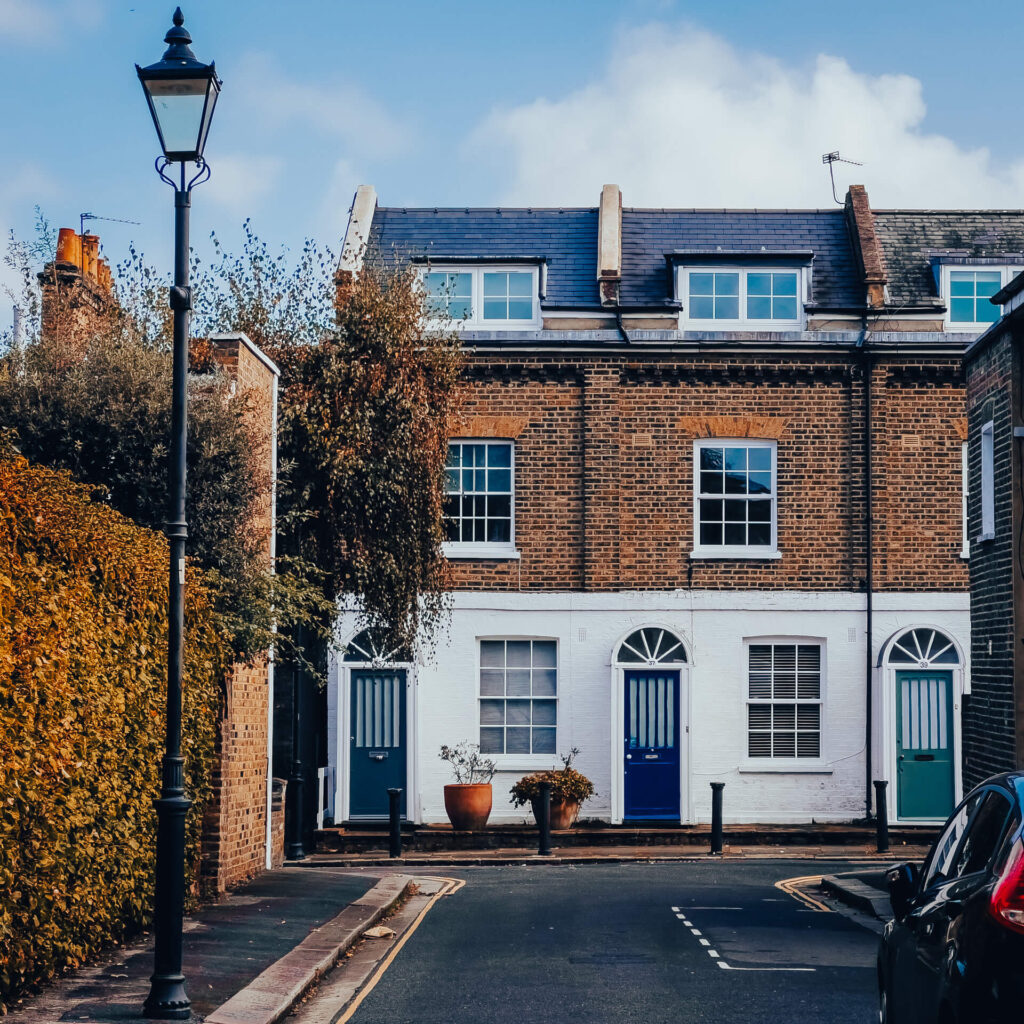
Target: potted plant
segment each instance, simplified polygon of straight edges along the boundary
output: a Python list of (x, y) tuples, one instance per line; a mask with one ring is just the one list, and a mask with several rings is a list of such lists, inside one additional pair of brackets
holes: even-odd
[(595, 789), (591, 781), (571, 765), (580, 751), (573, 747), (568, 755), (561, 755), (563, 768), (532, 773), (518, 780), (510, 790), (514, 806), (524, 806), (527, 802), (531, 804), (536, 821), (540, 824), (540, 787), (543, 782), (551, 783), (550, 823), (553, 830), (569, 829), (575, 824), (582, 803), (594, 795)]
[(495, 761), (480, 756), (479, 746), (464, 741), (453, 747), (441, 746), (440, 758), (449, 763), (456, 780), (454, 784), (444, 785), (445, 808), (453, 828), (459, 830), (476, 831), (485, 828), (492, 806), (492, 791), (491, 780), (496, 770)]

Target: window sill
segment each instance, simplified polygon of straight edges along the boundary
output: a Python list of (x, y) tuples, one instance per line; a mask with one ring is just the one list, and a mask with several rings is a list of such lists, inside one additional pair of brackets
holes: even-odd
[(959, 556), (961, 559), (968, 560), (970, 557), (970, 552), (969, 548), (964, 548), (959, 552)]
[(529, 773), (540, 771), (552, 770), (558, 767), (558, 757), (554, 755), (493, 755), (481, 754), (482, 757), (489, 758), (495, 761), (497, 772), (522, 772)]
[(975, 545), (992, 541), (995, 539), (995, 535), (993, 531), (992, 533), (984, 533), (977, 535), (971, 543)]
[(500, 544), (447, 542), (442, 544), (442, 552), (449, 560), (475, 559), (508, 560), (519, 560), (520, 552), (511, 545)]
[(831, 765), (820, 760), (810, 759), (803, 761), (776, 761), (766, 758), (764, 764), (757, 761), (747, 761), (738, 766), (738, 773), (743, 774), (813, 774), (830, 775), (835, 772)]
[(780, 559), (783, 555), (777, 550), (768, 550), (756, 548), (723, 548), (697, 548), (691, 551), (689, 555), (690, 559), (750, 560), (769, 560)]

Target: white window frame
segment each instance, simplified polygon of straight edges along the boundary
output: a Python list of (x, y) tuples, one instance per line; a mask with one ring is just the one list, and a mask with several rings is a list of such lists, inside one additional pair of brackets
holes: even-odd
[[(788, 773), (833, 774), (833, 769), (826, 757), (828, 746), (828, 735), (826, 714), (827, 694), (827, 643), (824, 637), (769, 635), (745, 637), (743, 641), (743, 681), (745, 698), (743, 708), (743, 758), (737, 770), (742, 774), (769, 773)], [(819, 708), (819, 757), (770, 757), (754, 758), (749, 756), (749, 708), (750, 704), (776, 703), (775, 700), (754, 699), (750, 698), (749, 679), (750, 647), (756, 645), (787, 646), (816, 646), (820, 649), (819, 674), (819, 697), (817, 701)], [(779, 697), (778, 703), (816, 703), (809, 699), (788, 701)]]
[(514, 635), (496, 634), (492, 635), (480, 635), (475, 638), (476, 646), (477, 742), (480, 738), (482, 700), (488, 699), (517, 699), (513, 698), (486, 697), (481, 693), (482, 641), (549, 641), (555, 643), (556, 692), (554, 697), (521, 698), (525, 700), (537, 699), (553, 702), (555, 706), (555, 727), (556, 739), (555, 754), (534, 753), (491, 754), (481, 753), (484, 757), (493, 759), (499, 771), (528, 771), (541, 770), (553, 767), (558, 763), (558, 756), (561, 722), (560, 706), (563, 680), (561, 657), (562, 647), (560, 639), (555, 636), (534, 634)]
[[(707, 437), (695, 439), (693, 454), (693, 547), (689, 557), (696, 559), (774, 559), (781, 558), (777, 542), (778, 481), (777, 462), (777, 442), (773, 440)], [(700, 486), (700, 454), (702, 449), (709, 447), (739, 447), (768, 449), (771, 454), (772, 493), (770, 498), (771, 510), (770, 518), (771, 540), (770, 545), (702, 545), (700, 541), (700, 501), (702, 496)], [(712, 500), (727, 499), (728, 495), (704, 495)]]
[(981, 532), (974, 540), (974, 544), (993, 540), (995, 536), (994, 452), (994, 422), (990, 420), (982, 426), (980, 434), (980, 494)]
[(966, 559), (970, 557), (970, 543), (968, 531), (968, 503), (969, 485), (968, 462), (968, 441), (963, 441), (961, 445), (961, 453), (962, 457), (961, 464), (962, 516), (962, 542), (960, 557)]
[[(471, 314), (468, 318), (450, 321), (442, 318), (434, 318), (429, 321), (432, 326), (445, 326), (454, 325), (459, 328), (477, 330), (538, 330), (542, 325), (539, 290), (540, 286), (540, 267), (535, 264), (481, 264), (465, 265), (441, 263), (422, 267), (420, 274), (421, 285), (425, 285), (425, 276), (429, 273), (465, 273), (471, 275)], [(527, 273), (531, 275), (532, 317), (528, 320), (502, 320), (484, 319), (483, 313), (484, 297), (483, 285), (484, 275), (490, 273)]]
[(511, 482), (510, 505), (510, 540), (506, 542), (445, 541), (442, 544), (442, 552), (448, 559), (518, 559), (520, 556), (515, 544), (516, 532), (516, 444), (513, 440), (502, 438), (470, 438), (457, 437), (449, 439), (448, 444), (473, 444), (504, 445), (510, 448), (510, 476)]
[[(977, 272), (1000, 273), (1000, 288), (1004, 287), (1019, 273), (1024, 270), (1024, 266), (1011, 264), (991, 265), (975, 263), (943, 264), (941, 268), (941, 296), (946, 305), (944, 317), (944, 328), (946, 332), (980, 333), (992, 326), (992, 322), (955, 322), (951, 320), (951, 274), (955, 272)], [(997, 305), (997, 321), (1002, 313)]]
[[(676, 295), (682, 304), (679, 319), (680, 330), (718, 331), (722, 330), (771, 331), (784, 331), (803, 330), (806, 322), (805, 309), (809, 276), (804, 266), (793, 266), (736, 264), (680, 265), (676, 270)], [(791, 320), (752, 320), (747, 318), (747, 275), (753, 273), (795, 273), (797, 277), (796, 295), (797, 317)], [(689, 278), (691, 273), (739, 273), (739, 316), (735, 319), (691, 319), (689, 313)]]

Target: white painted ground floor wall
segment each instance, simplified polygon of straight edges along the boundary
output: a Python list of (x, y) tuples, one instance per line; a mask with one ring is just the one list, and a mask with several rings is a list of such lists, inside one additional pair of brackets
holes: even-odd
[[(846, 821), (865, 815), (865, 595), (856, 593), (679, 591), (594, 594), (564, 593), (458, 593), (448, 631), (440, 637), (433, 660), (408, 666), (407, 723), (409, 816), (420, 823), (445, 822), (443, 786), (452, 780), (438, 753), (442, 744), (480, 740), (480, 639), (546, 638), (558, 641), (557, 751), (580, 748), (576, 766), (594, 782), (598, 794), (584, 806), (582, 816), (619, 822), (623, 813), (623, 671), (614, 664), (621, 640), (646, 625), (665, 628), (684, 640), (687, 658), (681, 677), (681, 822), (700, 823), (710, 821), (710, 781), (725, 781), (724, 816), (731, 823)], [(765, 641), (815, 641), (822, 646), (822, 731), (820, 759), (772, 763), (747, 758), (747, 643)], [(954, 762), (956, 766), (956, 799), (960, 799), (960, 706), (969, 686), (969, 596), (962, 593), (884, 593), (875, 595), (872, 658), (874, 680), (872, 778), (890, 780), (890, 795), (895, 787), (895, 671), (886, 664), (892, 639), (912, 627), (931, 627), (947, 635), (958, 648), (959, 664), (953, 671)], [(329, 668), (328, 743), (333, 782), (330, 813), (339, 822), (348, 816), (348, 666), (335, 659)], [(521, 774), (558, 765), (557, 756), (500, 755), (494, 783), (493, 823), (527, 820), (509, 801), (508, 789)], [(339, 639), (344, 643), (357, 631), (356, 615), (344, 612), (339, 619)], [(890, 820), (897, 821), (894, 796), (890, 797)]]

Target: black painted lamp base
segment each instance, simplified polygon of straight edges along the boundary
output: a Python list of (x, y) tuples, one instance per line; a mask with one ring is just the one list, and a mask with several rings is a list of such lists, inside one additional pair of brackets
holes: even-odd
[(153, 977), (151, 990), (143, 1007), (142, 1015), (148, 1019), (161, 1020), (189, 1020), (191, 1016), (190, 1002), (185, 992), (183, 974), (176, 977)]

